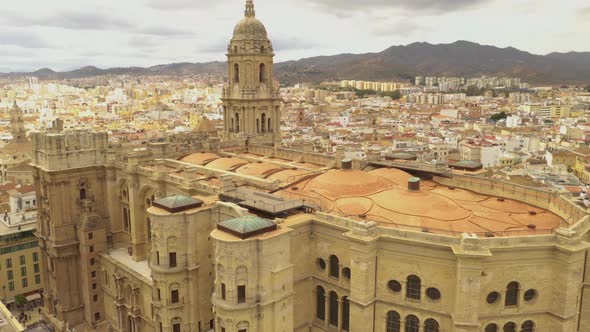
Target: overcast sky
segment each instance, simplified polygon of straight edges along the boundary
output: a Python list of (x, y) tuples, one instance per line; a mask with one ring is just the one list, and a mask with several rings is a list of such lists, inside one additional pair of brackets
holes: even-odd
[[(458, 40), (465, 40), (502, 47), (511, 46), (537, 54), (544, 54), (555, 51), (590, 51), (590, 2), (586, 0), (255, 0), (257, 16), (266, 26), (277, 53), (276, 61), (292, 60), (310, 56), (349, 53), (378, 52), (390, 46), (422, 41), (433, 43), (449, 43)], [(235, 25), (243, 15), (244, 0), (17, 0), (0, 7), (0, 72), (35, 70), (44, 67), (60, 70), (68, 70), (90, 65), (102, 68), (121, 66), (146, 66), (176, 62), (199, 62), (224, 60), (224, 51)]]

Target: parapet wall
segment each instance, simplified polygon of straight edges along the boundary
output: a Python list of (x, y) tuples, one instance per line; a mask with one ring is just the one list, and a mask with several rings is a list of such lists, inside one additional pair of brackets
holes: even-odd
[(331, 167), (334, 166), (335, 158), (336, 157), (317, 153), (301, 151), (283, 148), (275, 148), (270, 146), (256, 145), (250, 145), (247, 152), (258, 155), (283, 159), (299, 162), (320, 165), (327, 167)]
[(460, 175), (453, 175), (452, 178), (436, 177), (433, 180), (438, 183), (446, 186), (460, 188), (487, 195), (508, 198), (520, 201), (546, 209), (562, 217), (566, 221), (559, 227), (568, 227), (583, 219), (587, 214), (585, 209), (566, 197), (567, 193), (560, 192), (556, 190), (552, 191), (535, 188), (507, 182), (484, 178)]

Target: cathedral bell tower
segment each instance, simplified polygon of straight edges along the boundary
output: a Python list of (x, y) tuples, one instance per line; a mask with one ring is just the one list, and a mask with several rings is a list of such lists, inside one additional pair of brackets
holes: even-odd
[(224, 118), (224, 135), (225, 139), (245, 138), (260, 142), (280, 141), (280, 129), (281, 101), (278, 84), (273, 81), (273, 61), (274, 55), (272, 44), (268, 38), (265, 26), (255, 17), (254, 5), (252, 0), (246, 0), (245, 16), (235, 27), (232, 38), (227, 49), (229, 83), (224, 87), (223, 96)]

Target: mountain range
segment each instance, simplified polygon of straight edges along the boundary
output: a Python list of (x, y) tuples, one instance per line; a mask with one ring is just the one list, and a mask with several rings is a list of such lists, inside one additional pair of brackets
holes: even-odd
[[(551, 53), (546, 55), (537, 55), (511, 47), (501, 48), (464, 41), (458, 41), (450, 44), (415, 43), (403, 46), (392, 46), (381, 52), (360, 54), (344, 54), (306, 58), (295, 61), (275, 63), (275, 75), (280, 82), (286, 84), (305, 82), (319, 82), (345, 79), (350, 80), (408, 80), (418, 75), (433, 76), (452, 76), (473, 77), (481, 75), (489, 75), (518, 77), (530, 83), (543, 84), (590, 84), (590, 52)], [(204, 63), (178, 63), (154, 66), (146, 68), (138, 67), (102, 69), (91, 66), (65, 72), (57, 72), (46, 68), (30, 73), (16, 73), (0, 74), (0, 77), (15, 76), (35, 76), (43, 80), (55, 80), (81, 78), (105, 75), (176, 75), (208, 73), (226, 75), (226, 63), (220, 61)]]

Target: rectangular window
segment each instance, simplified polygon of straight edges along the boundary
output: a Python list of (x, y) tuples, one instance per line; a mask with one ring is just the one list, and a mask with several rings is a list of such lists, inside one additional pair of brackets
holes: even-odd
[(27, 278), (23, 278), (21, 281), (22, 287), (24, 288), (28, 287), (28, 282)]
[(94, 294), (96, 295), (93, 295), (93, 302), (97, 302), (98, 300), (98, 295)]
[(161, 291), (158, 287), (157, 292), (157, 299), (160, 300), (161, 300)]
[(94, 265), (95, 263), (95, 258), (91, 258), (90, 261), (90, 265)]
[(39, 273), (40, 270), (39, 265), (37, 262), (35, 265), (34, 263), (34, 273)]
[(37, 285), (41, 283), (41, 276), (39, 275), (35, 275), (35, 284), (37, 284)]
[(172, 252), (170, 253), (169, 254), (169, 267), (172, 268), (177, 266), (176, 253), (177, 252)]
[(6, 259), (6, 267), (8, 268), (12, 268), (12, 262), (11, 258), (7, 258), (9, 259)]
[(226, 287), (224, 283), (222, 283), (221, 286), (221, 297), (224, 301), (226, 298)]
[(7, 278), (8, 280), (12, 280), (13, 278), (13, 272), (12, 270), (8, 270), (7, 273)]
[(92, 284), (92, 289), (95, 290), (97, 289), (97, 284), (95, 283)]
[(95, 321), (99, 321), (100, 319), (100, 312), (96, 312), (94, 315), (94, 317)]
[(89, 247), (89, 252), (92, 252), (90, 253), (94, 252), (94, 246), (92, 245), (90, 246)]
[(159, 251), (156, 251), (156, 265), (160, 265), (160, 258)]
[(38, 262), (38, 254), (39, 253), (35, 252), (31, 255), (33, 256), (33, 260), (34, 262)]
[(179, 291), (177, 290), (172, 290), (171, 293), (171, 303), (178, 303), (179, 301)]
[(9, 291), (14, 291), (15, 287), (14, 289), (14, 282), (12, 281), (11, 280), (8, 284)]
[(180, 323), (174, 323), (173, 326), (173, 332), (181, 332), (181, 328)]
[(21, 270), (21, 276), (26, 276), (27, 274), (26, 266), (24, 266), (20, 268)]
[(91, 277), (94, 278), (96, 278), (96, 271), (92, 271), (91, 273)]
[(246, 290), (245, 285), (240, 285), (242, 286), (238, 286), (238, 303), (245, 303), (246, 301)]
[(93, 239), (93, 233), (91, 232), (89, 233), (88, 234), (88, 239), (91, 240)]

